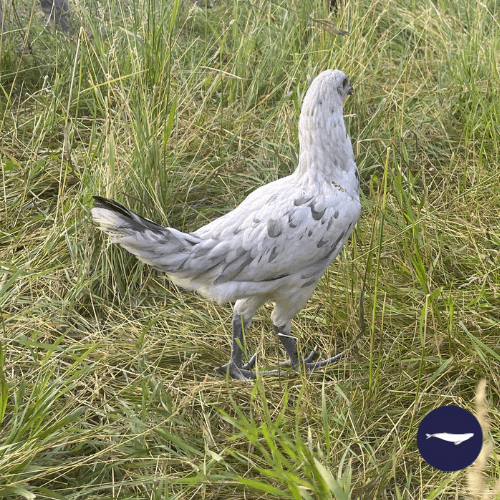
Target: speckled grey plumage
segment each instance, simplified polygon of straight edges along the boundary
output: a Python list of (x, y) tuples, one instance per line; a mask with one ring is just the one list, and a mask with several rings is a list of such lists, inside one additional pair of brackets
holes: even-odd
[[(326, 70), (316, 77), (304, 98), (299, 123), (300, 154), (298, 167), (293, 174), (258, 188), (233, 210), (190, 234), (160, 226), (135, 214), (116, 202), (97, 197), (92, 214), (102, 230), (110, 235), (114, 243), (118, 243), (141, 260), (166, 273), (176, 284), (222, 303), (235, 300), (233, 326), (234, 338), (242, 337), (241, 326), (248, 328), (257, 309), (267, 302), (274, 301), (275, 305), (271, 318), (293, 365), (299, 362), (291, 332), (291, 320), (305, 305), (326, 269), (339, 253), (350, 235), (360, 214), (359, 177), (350, 140), (347, 134), (343, 118), (343, 103), (352, 89), (345, 74), (338, 70)], [(246, 365), (242, 364), (238, 342), (233, 341), (231, 361), (227, 366), (232, 376), (239, 378), (254, 378), (256, 373), (249, 370), (255, 361), (255, 357)], [(302, 362), (309, 371), (334, 359), (314, 363), (310, 362), (310, 356)]]

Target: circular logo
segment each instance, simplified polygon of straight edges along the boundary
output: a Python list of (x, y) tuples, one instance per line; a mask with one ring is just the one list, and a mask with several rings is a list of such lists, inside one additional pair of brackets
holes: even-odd
[(417, 443), (420, 453), (426, 462), (437, 469), (448, 472), (460, 470), (470, 465), (477, 457), (481, 451), (483, 439), (482, 431), (479, 422), (469, 411), (457, 406), (443, 406), (433, 410), (425, 416), (420, 424), (417, 434)]

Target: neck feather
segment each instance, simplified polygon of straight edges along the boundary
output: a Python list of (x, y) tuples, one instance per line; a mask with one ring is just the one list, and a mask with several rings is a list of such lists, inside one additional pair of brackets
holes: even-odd
[(309, 114), (302, 113), (299, 122), (299, 132), (300, 148), (299, 163), (295, 173), (297, 177), (308, 183), (329, 182), (337, 184), (353, 196), (359, 199), (359, 177), (354, 157), (352, 145), (345, 128), (342, 105), (326, 110), (324, 106), (317, 106)]

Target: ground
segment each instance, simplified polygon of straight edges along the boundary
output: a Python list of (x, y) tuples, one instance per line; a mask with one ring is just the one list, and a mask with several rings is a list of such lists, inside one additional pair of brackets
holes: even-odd
[[(8, 498), (274, 498), (489, 499), (500, 475), (497, 447), (484, 447), (492, 459), (479, 462), (479, 468), (444, 474), (423, 462), (416, 447), (417, 425), (430, 410), (441, 405), (459, 405), (489, 420), (488, 439), (499, 440), (499, 183), (500, 105), (498, 4), (493, 1), (348, 2), (331, 14), (325, 1), (264, 2), (228, 1), (207, 8), (161, 0), (128, 4), (72, 4), (86, 30), (71, 36), (45, 27), (36, 13), (28, 34), (33, 54), (20, 54), (21, 33), (12, 30), (1, 37), (0, 158), (3, 186), (0, 207), (0, 302), (2, 341), (0, 388), (0, 496)], [(324, 357), (345, 350), (341, 361), (313, 376), (275, 377), (248, 384), (215, 376), (214, 371), (230, 354), (231, 310), (185, 292), (120, 249), (109, 246), (90, 221), (91, 195), (110, 196), (156, 222), (190, 232), (234, 207), (255, 188), (292, 172), (298, 160), (297, 119), (309, 79), (327, 68), (340, 68), (355, 87), (344, 111), (361, 178), (362, 214), (352, 237), (292, 326), (305, 351), (317, 346)], [(269, 367), (282, 358), (265, 308), (247, 333), (248, 353), (259, 352), (259, 365)], [(21, 22), (29, 23), (29, 6), (20, 9)], [(344, 36), (332, 32), (331, 26), (350, 32)], [(484, 378), (487, 384), (483, 396), (477, 385)], [(364, 289), (364, 324), (359, 299)]]

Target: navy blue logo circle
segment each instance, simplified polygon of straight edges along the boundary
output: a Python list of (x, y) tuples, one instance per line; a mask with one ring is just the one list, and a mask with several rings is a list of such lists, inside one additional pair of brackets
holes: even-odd
[(420, 424), (417, 434), (417, 443), (420, 453), (426, 462), (435, 468), (447, 472), (458, 471), (472, 464), (479, 454), (482, 448), (483, 438), (481, 427), (477, 419), (468, 411), (458, 406), (444, 406), (435, 409), (425, 416)]

